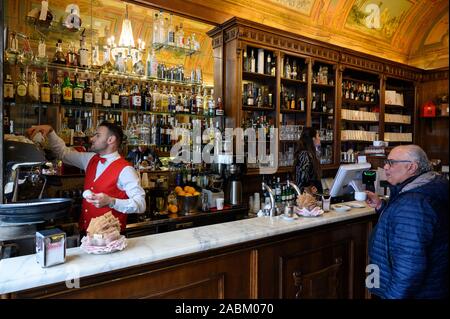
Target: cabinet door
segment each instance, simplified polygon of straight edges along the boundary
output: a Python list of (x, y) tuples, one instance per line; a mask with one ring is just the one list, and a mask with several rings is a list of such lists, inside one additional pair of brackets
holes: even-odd
[(361, 223), (350, 225), (336, 225), (310, 233), (302, 234), (262, 248), (258, 252), (258, 298), (287, 298), (291, 299), (300, 298), (304, 299), (313, 298), (321, 299), (328, 298), (365, 298), (365, 268), (367, 264), (367, 237), (368, 231), (367, 224)]
[(281, 257), (281, 276), (282, 294), (283, 298), (313, 299), (344, 298), (348, 297), (350, 269), (349, 262), (350, 241), (349, 241), (322, 247), (292, 256), (285, 256)]

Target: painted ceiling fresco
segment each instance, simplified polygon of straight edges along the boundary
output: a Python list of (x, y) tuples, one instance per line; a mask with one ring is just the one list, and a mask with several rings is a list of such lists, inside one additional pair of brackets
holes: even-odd
[[(189, 0), (179, 1), (173, 0), (166, 3), (189, 3), (189, 7), (196, 5), (211, 9), (211, 13), (207, 12), (203, 15), (194, 11), (191, 14), (220, 23), (235, 16), (340, 46), (422, 68), (428, 69), (448, 66), (448, 18), (449, 4), (448, 0), (207, 0)], [(149, 3), (156, 1), (163, 6), (165, 1), (159, 0), (136, 0)]]

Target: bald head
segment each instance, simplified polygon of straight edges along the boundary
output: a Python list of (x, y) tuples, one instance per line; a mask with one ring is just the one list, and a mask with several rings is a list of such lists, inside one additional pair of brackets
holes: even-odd
[(403, 145), (393, 148), (391, 152), (399, 153), (405, 156), (405, 159), (410, 160), (417, 164), (417, 169), (415, 173), (418, 175), (428, 171), (432, 170), (432, 166), (428, 159), (426, 154), (421, 147), (417, 145), (411, 144), (409, 145)]

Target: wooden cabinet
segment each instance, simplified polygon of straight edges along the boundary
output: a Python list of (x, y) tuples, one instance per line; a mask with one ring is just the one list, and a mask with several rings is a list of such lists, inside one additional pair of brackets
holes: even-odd
[[(415, 142), (418, 134), (417, 121), (417, 88), (424, 74), (422, 70), (347, 49), (338, 47), (238, 18), (233, 18), (207, 33), (213, 40), (214, 50), (223, 54), (223, 77), (214, 83), (218, 93), (222, 92), (230, 121), (239, 127), (245, 117), (267, 118), (275, 119), (274, 126), (281, 129), (282, 125), (294, 125), (313, 126), (320, 131), (323, 138), (321, 159), (322, 169), (336, 169), (340, 163), (352, 161), (353, 158), (341, 158), (341, 152), (354, 151), (364, 151), (366, 147), (371, 145), (373, 140), (388, 140), (394, 145)], [(242, 107), (243, 83), (250, 80), (250, 74), (244, 72), (245, 56), (251, 54), (250, 47), (255, 56), (259, 50), (273, 53), (272, 63), (276, 58), (276, 73), (258, 75), (257, 81), (276, 86), (273, 90), (275, 109), (255, 108), (247, 109)], [(392, 106), (385, 103), (385, 93), (390, 90), (402, 94), (404, 99), (404, 108)], [(279, 144), (280, 154), (288, 154), (295, 142), (282, 140)], [(305, 100), (305, 109), (298, 107), (299, 101)], [(290, 163), (281, 158), (283, 164)], [(284, 166), (277, 171), (287, 170)], [(357, 95), (351, 97), (350, 92)], [(387, 113), (388, 120), (384, 121)]]
[(4, 298), (200, 298), (298, 298), (302, 299), (315, 298), (365, 298), (365, 268), (367, 264), (367, 242), (375, 216), (371, 215), (347, 221), (279, 235), (204, 252), (200, 252), (163, 261), (129, 267), (125, 269), (87, 277), (80, 279), (80, 287), (76, 289), (67, 289), (65, 282), (0, 296)]

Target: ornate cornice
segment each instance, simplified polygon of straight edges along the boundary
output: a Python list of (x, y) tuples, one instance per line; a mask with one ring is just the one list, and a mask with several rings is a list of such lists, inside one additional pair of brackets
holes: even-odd
[(416, 81), (420, 80), (422, 75), (421, 72), (409, 69), (408, 67), (397, 66), (395, 65), (385, 64), (385, 69), (384, 71), (387, 76), (391, 76), (398, 77), (409, 80)]
[(372, 60), (352, 55), (345, 53), (341, 53), (341, 62), (349, 66), (352, 66), (360, 68), (367, 70), (373, 71), (377, 73), (379, 72), (383, 72), (384, 69), (383, 64)]
[(213, 37), (212, 42), (212, 48), (214, 49), (223, 45), (223, 34), (221, 33)]
[(244, 41), (253, 42), (266, 46), (303, 55), (311, 56), (333, 62), (339, 62), (339, 52), (335, 50), (330, 49), (313, 44), (278, 35), (261, 30), (262, 31), (246, 26), (235, 26), (225, 31), (224, 38), (224, 42), (226, 43), (237, 38)]
[(426, 71), (424, 72), (422, 77), (422, 81), (427, 81), (444, 80), (448, 80), (449, 78), (449, 72), (448, 67), (447, 69), (441, 70)]

